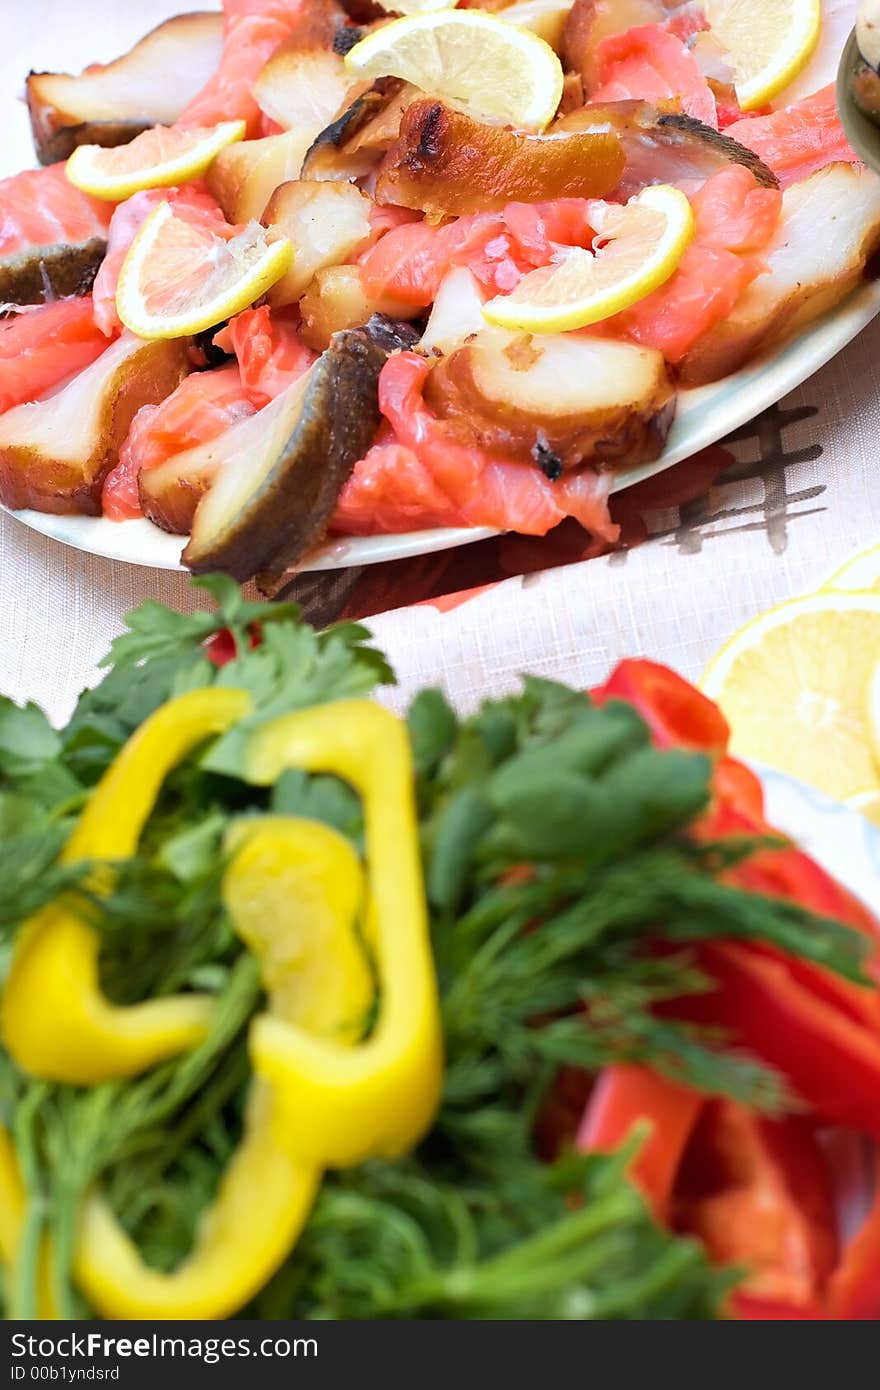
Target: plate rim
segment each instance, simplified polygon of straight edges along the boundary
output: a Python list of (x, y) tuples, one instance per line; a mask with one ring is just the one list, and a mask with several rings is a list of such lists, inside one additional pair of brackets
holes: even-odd
[[(868, 909), (876, 915), (880, 914), (880, 829), (854, 808), (807, 783), (760, 760), (745, 757), (743, 761), (754, 771), (761, 783), (768, 805), (768, 819), (774, 828), (787, 835)], [(820, 833), (822, 823), (830, 819), (849, 829), (845, 856), (838, 856), (836, 844), (829, 853), (826, 833)], [(790, 816), (794, 805), (798, 814)], [(804, 818), (810, 823), (806, 828), (803, 823)]]
[[(678, 410), (662, 454), (655, 461), (615, 474), (610, 491), (614, 493), (651, 478), (720, 440), (798, 387), (840, 352), (880, 313), (880, 280), (863, 281), (846, 298), (789, 341), (716, 382), (678, 392)], [(102, 517), (61, 516), (29, 510), (14, 511), (0, 504), (2, 510), (34, 532), (92, 556), (162, 571), (189, 573), (179, 560), (186, 539), (165, 533), (144, 518), (118, 523)], [(440, 552), (501, 534), (495, 527), (441, 528), (366, 537), (336, 537), (316, 549), (296, 571), (301, 574), (339, 570)], [(705, 407), (705, 418), (686, 430), (688, 417)], [(143, 548), (129, 544), (134, 535), (144, 536)], [(96, 530), (102, 543), (94, 544)]]

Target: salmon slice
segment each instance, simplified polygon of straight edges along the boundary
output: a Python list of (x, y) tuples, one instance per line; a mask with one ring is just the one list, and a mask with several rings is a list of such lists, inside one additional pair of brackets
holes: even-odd
[(425, 405), (421, 391), (432, 364), (415, 353), (401, 352), (388, 359), (379, 380), (379, 405), (388, 426), (368, 454), (356, 466), (340, 498), (332, 529), (343, 534), (372, 534), (442, 525), (486, 526), (540, 536), (571, 515), (589, 531), (607, 541), (616, 540), (618, 529), (611, 521), (606, 507), (611, 475), (600, 476), (588, 469), (569, 473), (553, 483), (537, 467), (498, 458), (480, 448), (453, 443), (448, 430)]
[[(119, 461), (105, 479), (102, 492), (103, 514), (113, 520), (122, 520), (144, 515), (138, 486), (141, 470), (154, 470), (174, 455), (220, 436), (234, 423), (255, 413), (242, 386), (238, 367), (234, 364), (228, 367), (190, 375), (160, 404), (143, 406), (135, 416), (119, 455)], [(189, 521), (199, 498), (192, 496), (188, 510)], [(188, 530), (187, 517), (182, 516), (181, 532)]]
[(172, 206), (176, 216), (226, 239), (230, 238), (238, 230), (227, 222), (220, 206), (202, 183), (194, 183), (181, 188), (143, 190), (116, 207), (109, 226), (106, 255), (97, 273), (94, 285), (95, 321), (107, 336), (112, 336), (122, 328), (116, 309), (116, 294), (120, 272), (127, 253), (140, 228), (158, 205), (167, 200)]
[(0, 303), (41, 303), (68, 295), (88, 292), (104, 251), (113, 206), (87, 196), (69, 184), (62, 164), (38, 170), (27, 170), (0, 181)]
[(271, 402), (306, 371), (316, 359), (316, 354), (304, 345), (299, 336), (297, 312), (272, 311), (266, 304), (257, 308), (248, 309), (235, 316), (223, 330), (215, 336), (214, 344), (222, 350), (233, 353), (237, 359), (242, 388), (254, 409), (260, 409)]
[(73, 187), (66, 178), (64, 166), (59, 165), (37, 170), (26, 170), (0, 181), (0, 258), (4, 259), (33, 247), (48, 247), (64, 244), (75, 244), (106, 236), (113, 209), (111, 204), (92, 198)]
[(550, 263), (556, 245), (588, 246), (594, 235), (589, 223), (590, 200), (576, 198), (540, 203), (509, 203), (502, 212), (468, 214), (438, 228), (424, 221), (395, 226), (359, 257), (359, 269), (365, 292), (374, 297), (390, 296), (414, 308), (431, 305), (448, 270), (460, 266), (469, 268), (488, 293), (508, 293), (525, 273)]
[(597, 103), (630, 99), (661, 101), (678, 98), (685, 113), (713, 129), (718, 126), (715, 98), (693, 55), (679, 38), (657, 24), (649, 24), (607, 37), (600, 43), (597, 51), (599, 83), (591, 93), (591, 100)]
[(247, 122), (247, 136), (252, 138), (262, 133), (262, 113), (252, 93), (253, 84), (261, 70), (280, 45), (291, 36), (304, 7), (303, 0), (269, 0), (264, 4), (257, 0), (224, 0), (225, 29), (222, 57), (217, 71), (202, 90), (181, 113), (178, 124), (189, 126), (210, 126), (224, 120), (241, 119)]
[(331, 530), (342, 535), (397, 534), (438, 527), (463, 527), (468, 524), (465, 514), (435, 481), (432, 471), (412, 449), (400, 444), (390, 427), (386, 424), (375, 444), (355, 468), (339, 499)]
[(681, 5), (675, 0), (665, 4), (663, 0), (574, 0), (563, 31), (561, 54), (566, 67), (580, 73), (589, 96), (602, 80), (600, 52), (602, 43), (611, 36), (622, 35), (635, 28), (658, 24), (684, 42), (708, 25), (698, 0), (685, 0)]
[(681, 3), (674, 2), (664, 5), (663, 26), (685, 43), (698, 34), (707, 30), (709, 26), (700, 0), (685, 0)]
[(858, 157), (849, 145), (837, 114), (834, 85), (831, 84), (803, 100), (767, 115), (746, 118), (729, 126), (726, 134), (755, 153), (776, 174), (782, 188), (804, 179), (826, 165), (841, 162), (859, 163)]
[(0, 321), (0, 413), (18, 405), (37, 400), (94, 361), (106, 348), (107, 340), (94, 321), (91, 296), (80, 296), (24, 312)]
[(304, 8), (304, 0), (223, 0), (222, 8), (227, 18), (252, 16), (257, 17), (271, 17), (291, 25), (296, 24)]
[(731, 312), (744, 290), (766, 268), (761, 254), (776, 231), (782, 207), (781, 191), (759, 187), (749, 169), (735, 164), (712, 177), (691, 199), (695, 221), (695, 234), (675, 273), (664, 285), (620, 315), (608, 321), (608, 332), (623, 332), (642, 345), (659, 349), (669, 362), (677, 362), (704, 335)]

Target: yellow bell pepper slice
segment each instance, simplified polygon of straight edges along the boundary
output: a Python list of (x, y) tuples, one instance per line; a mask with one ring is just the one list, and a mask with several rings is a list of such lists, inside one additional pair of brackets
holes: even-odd
[[(359, 791), (364, 804), (370, 900), (356, 854), (336, 832), (309, 822), (271, 818), (240, 828), (223, 894), (244, 938), (261, 959), (271, 1009), (251, 1025), (250, 1048), (256, 1077), (243, 1138), (189, 1258), (171, 1275), (150, 1269), (98, 1193), (87, 1200), (75, 1262), (76, 1281), (105, 1317), (226, 1317), (266, 1282), (293, 1244), (310, 1211), (324, 1166), (350, 1165), (375, 1154), (394, 1155), (414, 1145), (429, 1126), (439, 1101), (442, 1077), (441, 1028), (421, 871), (409, 742), (401, 721), (369, 702), (353, 699), (274, 720), (255, 735), (248, 753), (248, 775), (257, 783), (270, 784), (289, 766), (337, 774)], [(4, 1003), (4, 1035), (18, 1064), (49, 1078), (87, 1083), (133, 1073), (201, 1040), (209, 1023), (211, 1003), (185, 997), (119, 1009), (99, 992), (97, 936), (57, 904), (32, 919), (17, 950)], [(249, 699), (242, 691), (197, 691), (163, 707), (135, 734), (96, 790), (66, 853), (70, 858), (111, 859), (131, 854), (167, 771), (194, 745), (246, 713)], [(353, 948), (353, 920), (360, 905), (372, 926), (380, 1000), (379, 1019), (367, 1041), (356, 1045), (373, 995), (372, 979), (359, 950)], [(46, 1003), (46, 971), (61, 960), (51, 980), (51, 1010)], [(52, 1018), (50, 1041), (39, 1023)]]
[(246, 754), (246, 776), (257, 784), (271, 784), (288, 768), (336, 774), (361, 794), (364, 810), (369, 887), (380, 1004), (378, 1020), (367, 1042), (346, 1051), (286, 1019), (271, 1014), (258, 1017), (252, 1025), (250, 1049), (255, 1071), (273, 1085), (280, 1142), (306, 1167), (346, 1167), (372, 1156), (394, 1156), (412, 1147), (429, 1127), (438, 1106), (442, 1082), (442, 1033), (421, 866), (410, 747), (405, 725), (391, 713), (367, 700), (350, 700), (319, 706), (278, 718), (256, 732)]
[[(374, 996), (374, 982), (353, 928), (364, 901), (364, 876), (356, 852), (339, 833), (320, 823), (286, 817), (267, 817), (238, 824), (226, 842), (234, 855), (224, 877), (223, 897), (236, 930), (258, 958), (271, 1012), (312, 1033), (331, 1039), (338, 1050), (357, 1042)], [(96, 1194), (86, 1202), (74, 1272), (78, 1285), (105, 1317), (139, 1319), (222, 1318), (236, 1311), (268, 1281), (295, 1243), (309, 1214), (321, 1180), (321, 1168), (303, 1165), (278, 1143), (273, 1088), (258, 1074), (250, 1096), (243, 1139), (224, 1176), (216, 1201), (205, 1215), (192, 1254), (170, 1275), (149, 1268), (103, 1199)]]
[[(20, 1069), (35, 1077), (74, 1084), (90, 1084), (134, 1075), (199, 1044), (207, 1032), (213, 1007), (210, 997), (193, 994), (121, 1007), (109, 1002), (99, 986), (100, 937), (62, 899), (43, 908), (20, 930), (2, 1001), (2, 1039)], [(62, 855), (63, 862), (120, 860), (134, 854), (144, 826), (169, 771), (203, 740), (224, 730), (249, 711), (251, 700), (247, 692), (213, 687), (187, 693), (163, 705), (135, 732), (97, 785)], [(99, 873), (94, 886), (99, 890), (104, 879)]]
[(205, 1213), (192, 1254), (171, 1274), (150, 1269), (106, 1202), (98, 1194), (86, 1199), (73, 1273), (79, 1287), (102, 1316), (118, 1319), (218, 1319), (233, 1314), (261, 1289), (290, 1252), (309, 1216), (321, 1179), (320, 1170), (303, 1168), (276, 1144), (268, 1117), (271, 1101), (266, 1085), (256, 1084), (252, 1090), (244, 1137), (226, 1171), (214, 1205)]
[(294, 817), (275, 816), (237, 822), (227, 836), (225, 848), (232, 858), (223, 882), (223, 898), (236, 932), (258, 960), (272, 1016), (349, 1047), (361, 1039), (375, 996), (375, 985), (364, 946), (356, 936), (355, 925), (366, 908), (366, 887), (361, 863), (350, 841), (323, 823)]

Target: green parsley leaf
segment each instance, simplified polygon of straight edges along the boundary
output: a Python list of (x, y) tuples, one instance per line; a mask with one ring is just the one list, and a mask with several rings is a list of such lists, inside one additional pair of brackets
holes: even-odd
[(200, 762), (204, 769), (232, 777), (245, 777), (246, 747), (256, 728), (274, 717), (316, 704), (370, 694), (377, 684), (393, 682), (393, 675), (382, 654), (367, 645), (370, 633), (357, 624), (345, 624), (320, 634), (304, 624), (278, 624), (264, 628), (262, 642), (256, 649), (240, 651), (239, 655), (220, 670), (216, 684), (249, 690), (253, 698), (255, 711), (210, 746)]
[(19, 707), (6, 697), (0, 697), (0, 774), (11, 779), (18, 779), (41, 770), (43, 766), (57, 757), (61, 748), (61, 740), (41, 710), (34, 703)]

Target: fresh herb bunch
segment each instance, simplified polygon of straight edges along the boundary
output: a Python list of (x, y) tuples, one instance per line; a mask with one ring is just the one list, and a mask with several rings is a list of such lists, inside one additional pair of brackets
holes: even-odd
[[(769, 1110), (787, 1103), (778, 1077), (705, 1032), (655, 1013), (655, 1005), (704, 988), (688, 948), (713, 936), (764, 940), (858, 980), (862, 943), (852, 932), (784, 902), (750, 895), (719, 882), (719, 871), (755, 849), (753, 841), (696, 844), (685, 832), (709, 800), (710, 765), (702, 755), (653, 749), (644, 721), (624, 703), (596, 708), (586, 695), (531, 678), (517, 697), (486, 703), (474, 717), (460, 721), (436, 691), (420, 695), (410, 710), (424, 860), (446, 1048), (445, 1095), (434, 1127), (416, 1155), (328, 1177), (297, 1250), (249, 1311), (257, 1317), (711, 1317), (731, 1279), (710, 1270), (698, 1246), (659, 1231), (624, 1173), (624, 1157), (538, 1160), (533, 1133), (560, 1069), (640, 1059), (680, 1080)], [(121, 1003), (193, 987), (216, 993), (215, 1026), (200, 1048), (137, 1079), (84, 1090), (30, 1082), (6, 1058), (0, 1072), (0, 1117), (12, 1130), (30, 1198), (23, 1251), (7, 1300), (17, 1316), (34, 1315), (41, 1234), (53, 1236), (55, 1297), (67, 1316), (85, 1314), (71, 1279), (78, 1206), (97, 1180), (151, 1264), (170, 1270), (184, 1257), (240, 1133), (248, 1076), (246, 1026), (262, 1002), (257, 966), (233, 931), (221, 901), (224, 832), (235, 817), (273, 811), (325, 820), (362, 847), (361, 807), (352, 789), (332, 777), (285, 773), (269, 792), (247, 785), (242, 757), (248, 734), (262, 719), (322, 701), (366, 693), (392, 674), (358, 625), (315, 634), (289, 605), (248, 605), (229, 580), (203, 581), (219, 608), (185, 617), (150, 603), (130, 615), (128, 632), (114, 643), (103, 683), (83, 695), (66, 730), (55, 732), (36, 709), (0, 704), (0, 937), (7, 951), (23, 919), (64, 891), (102, 935), (102, 984)], [(91, 787), (133, 730), (168, 697), (212, 682), (250, 691), (255, 713), (197, 753), (169, 778), (136, 857), (119, 867), (110, 897), (92, 897), (84, 869), (58, 863), (58, 853)], [(204, 642), (228, 629), (237, 655), (221, 669), (207, 660)]]
[(702, 1319), (715, 1317), (723, 1297), (738, 1280), (737, 1271), (711, 1269), (698, 1242), (671, 1236), (658, 1227), (624, 1173), (639, 1139), (613, 1156), (568, 1156), (550, 1164), (537, 1162), (532, 1154), (506, 1154), (496, 1142), (493, 1165), (477, 1172), (460, 1163), (455, 1152), (430, 1152), (393, 1165), (374, 1162), (325, 1183), (304, 1236), (287, 1263), (246, 1314), (258, 1318), (384, 1319), (416, 1317), (514, 1319)]

